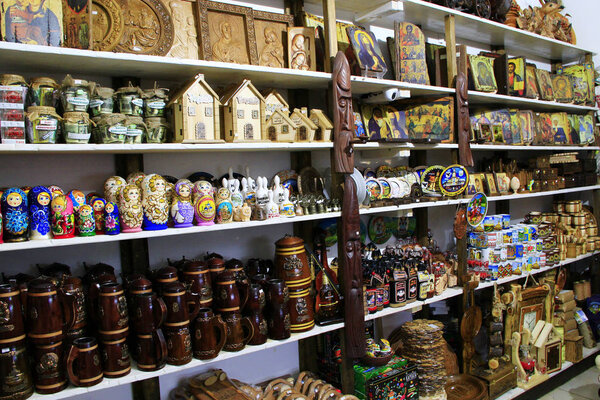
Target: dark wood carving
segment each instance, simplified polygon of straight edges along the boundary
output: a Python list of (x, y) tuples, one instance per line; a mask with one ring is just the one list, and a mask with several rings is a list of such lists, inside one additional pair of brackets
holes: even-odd
[(457, 124), (458, 129), (457, 130), (459, 150), (459, 161), (463, 166), (470, 167), (474, 166), (473, 158), (469, 142), (469, 137), (471, 129), (469, 112), (468, 97), (468, 83), (467, 78), (461, 70), (457, 76), (456, 80)]
[(351, 177), (354, 167), (352, 140), (354, 136), (354, 123), (353, 119), (350, 74), (348, 61), (342, 52), (338, 52), (334, 61), (333, 72), (334, 133), (334, 164), (335, 172), (344, 174), (344, 184), (342, 214), (338, 234), (341, 239), (338, 243), (338, 249), (344, 297), (345, 335), (345, 355), (350, 359), (362, 358), (365, 354), (365, 336), (361, 262), (360, 247), (361, 249), (359, 210), (355, 182)]

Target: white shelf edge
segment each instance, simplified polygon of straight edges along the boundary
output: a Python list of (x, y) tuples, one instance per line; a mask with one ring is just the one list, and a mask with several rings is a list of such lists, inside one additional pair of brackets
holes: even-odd
[(556, 109), (560, 108), (566, 111), (570, 110), (577, 111), (598, 111), (597, 107), (573, 104), (556, 102), (557, 101), (548, 101), (536, 99), (492, 93), (482, 92), (473, 90), (469, 90), (468, 93), (469, 104), (472, 106), (485, 104), (494, 100), (498, 100), (506, 102), (500, 104), (510, 104), (516, 107), (529, 105), (538, 106), (535, 108), (541, 108), (546, 107)]
[(567, 145), (532, 145), (526, 146), (491, 144), (471, 144), (470, 146), (473, 151), (488, 151), (503, 150), (534, 151), (570, 151), (574, 152), (581, 151), (596, 151), (600, 150), (600, 146), (589, 146)]

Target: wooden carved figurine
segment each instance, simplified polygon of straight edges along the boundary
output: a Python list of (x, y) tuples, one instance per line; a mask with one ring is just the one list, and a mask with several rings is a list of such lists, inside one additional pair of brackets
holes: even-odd
[(71, 238), (74, 236), (75, 224), (72, 200), (68, 197), (63, 195), (59, 195), (54, 197), (51, 203), (52, 213), (52, 217), (51, 222), (53, 237), (58, 239)]
[(342, 52), (338, 52), (335, 58), (333, 68), (334, 140), (334, 169), (336, 173), (344, 174), (344, 187), (342, 213), (338, 236), (338, 251), (343, 281), (345, 323), (347, 328), (345, 332), (346, 356), (351, 359), (362, 358), (365, 354), (365, 341), (364, 314), (362, 287), (360, 223), (358, 209), (358, 202), (355, 183), (351, 176), (354, 170), (353, 146), (351, 141), (354, 136), (354, 124), (350, 75), (350, 69), (347, 59)]
[(118, 197), (118, 203), (121, 221), (123, 225), (122, 231), (127, 233), (132, 232), (138, 232), (142, 230), (143, 217), (142, 196), (140, 187), (134, 183), (130, 183), (122, 188), (121, 192)]
[(113, 202), (107, 202), (104, 211), (105, 229), (106, 235), (115, 235), (120, 233), (120, 229), (119, 212), (117, 204)]
[(174, 223), (174, 227), (190, 227), (193, 225), (194, 213), (194, 208), (192, 204), (192, 185), (190, 181), (186, 179), (180, 179), (175, 185), (175, 197), (171, 206), (171, 213)]
[(469, 135), (471, 131), (468, 98), (468, 89), (467, 78), (461, 70), (456, 77), (456, 93), (458, 137), (460, 163), (464, 166), (472, 167), (474, 164), (469, 142)]
[(223, 187), (218, 190), (216, 198), (216, 223), (222, 224), (231, 222), (233, 217), (233, 207), (231, 201), (229, 188), (228, 190), (227, 185), (227, 180), (223, 177)]
[(77, 214), (77, 220), (79, 236), (95, 236), (95, 231), (96, 229), (93, 210), (91, 206), (86, 204), (82, 204), (76, 212)]
[(52, 237), (50, 231), (50, 204), (52, 195), (48, 188), (41, 186), (36, 186), (30, 190), (28, 194), (29, 206), (30, 231), (29, 236), (29, 240), (42, 239), (49, 239)]
[(2, 194), (1, 202), (2, 214), (4, 218), (4, 230), (3, 237), (6, 242), (18, 242), (27, 240), (29, 223), (28, 206), (27, 196), (24, 191), (18, 188), (10, 188)]
[(145, 177), (142, 184), (143, 193), (142, 204), (144, 212), (143, 227), (144, 230), (163, 230), (167, 228), (169, 204), (168, 204), (166, 191), (167, 189), (167, 183), (163, 177), (157, 174), (150, 174)]
[(101, 235), (105, 233), (104, 216), (104, 210), (106, 205), (106, 201), (102, 198), (98, 197), (94, 197), (91, 201), (91, 205), (94, 212), (95, 226), (95, 231), (96, 235)]

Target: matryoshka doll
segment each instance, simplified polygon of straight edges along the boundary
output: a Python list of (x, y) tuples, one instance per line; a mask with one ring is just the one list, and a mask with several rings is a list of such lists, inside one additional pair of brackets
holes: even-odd
[(95, 197), (90, 200), (91, 206), (93, 210), (95, 223), (95, 231), (96, 235), (102, 235), (105, 233), (104, 218), (104, 209), (107, 201), (100, 197)]
[(3, 235), (4, 241), (9, 242), (18, 242), (27, 240), (28, 236), (29, 218), (28, 214), (27, 197), (24, 191), (18, 188), (11, 188), (3, 192), (1, 199), (1, 204), (2, 214), (4, 218)]
[(122, 226), (122, 232), (127, 233), (134, 232), (138, 232), (142, 230), (143, 216), (141, 189), (134, 183), (131, 183), (122, 188), (121, 192), (118, 197), (119, 201), (118, 205), (119, 209), (120, 218)]
[(120, 233), (119, 211), (116, 203), (112, 202), (107, 202), (104, 209), (104, 213), (105, 233), (108, 235), (116, 235)]
[(169, 204), (167, 202), (167, 197), (166, 193), (167, 187), (167, 182), (159, 174), (150, 174), (145, 177), (142, 184), (143, 195), (142, 202), (144, 213), (143, 230), (163, 230), (167, 228)]
[(50, 224), (51, 214), (50, 204), (52, 199), (52, 194), (49, 189), (43, 186), (36, 186), (30, 190), (28, 195), (29, 203), (29, 211), (30, 225), (29, 240), (45, 239), (49, 239), (52, 237)]
[(145, 175), (143, 172), (137, 171), (138, 172), (133, 172), (128, 175), (126, 180), (128, 185), (129, 184), (134, 184), (138, 186), (141, 190), (144, 177), (145, 179)]
[(190, 181), (186, 179), (180, 179), (175, 185), (175, 197), (171, 206), (171, 215), (174, 222), (174, 227), (180, 228), (193, 226), (194, 214), (194, 207), (191, 200), (192, 190), (192, 185)]
[(73, 208), (75, 212), (79, 211), (79, 209), (82, 205), (86, 204), (86, 198), (83, 192), (75, 189), (76, 190), (71, 190), (68, 194), (68, 196), (71, 200), (73, 204)]
[(213, 194), (213, 186), (207, 181), (197, 181), (194, 186), (194, 201), (195, 221), (198, 226), (206, 226), (213, 225), (216, 212), (216, 206)]
[(52, 185), (48, 187), (52, 195), (52, 199), (60, 195), (64, 195), (65, 193), (63, 189), (56, 185)]
[(84, 204), (79, 207), (79, 210), (76, 212), (78, 216), (77, 220), (78, 230), (78, 236), (95, 236), (96, 226), (94, 216), (94, 211), (91, 206), (87, 204)]
[(227, 186), (227, 180), (223, 177), (223, 187), (218, 190), (216, 198), (216, 221), (218, 224), (227, 223), (231, 222), (233, 217), (233, 206), (230, 197), (230, 192)]
[(112, 176), (105, 181), (104, 186), (104, 197), (107, 202), (110, 201), (115, 202), (117, 201), (117, 197), (122, 186), (125, 186), (127, 183), (122, 177), (118, 176)]
[(54, 238), (59, 239), (70, 238), (74, 237), (75, 224), (73, 210), (73, 205), (71, 199), (67, 196), (63, 195), (59, 195), (54, 197), (51, 203), (52, 212), (51, 225)]

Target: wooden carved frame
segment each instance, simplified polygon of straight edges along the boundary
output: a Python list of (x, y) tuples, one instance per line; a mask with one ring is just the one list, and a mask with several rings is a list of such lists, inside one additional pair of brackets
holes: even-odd
[[(269, 22), (282, 23), (286, 25), (286, 35), (282, 41), (283, 49), (284, 63), (283, 67), (287, 68), (289, 64), (289, 60), (287, 58), (288, 51), (287, 50), (287, 28), (294, 27), (294, 19), (293, 15), (285, 14), (281, 14), (262, 11), (253, 10), (253, 17), (254, 21), (264, 21)], [(258, 55), (258, 38), (259, 37), (255, 36), (255, 44), (257, 48), (257, 64), (260, 65), (260, 55)], [(255, 35), (257, 34), (255, 25)]]
[(198, 20), (199, 42), (199, 58), (203, 60), (213, 61), (213, 54), (210, 39), (208, 12), (211, 11), (242, 16), (246, 25), (247, 35), (245, 39), (245, 43), (248, 50), (249, 63), (253, 65), (258, 65), (258, 54), (256, 45), (256, 41), (253, 12), (252, 8), (223, 3), (219, 3), (206, 0), (197, 0), (196, 3)]

